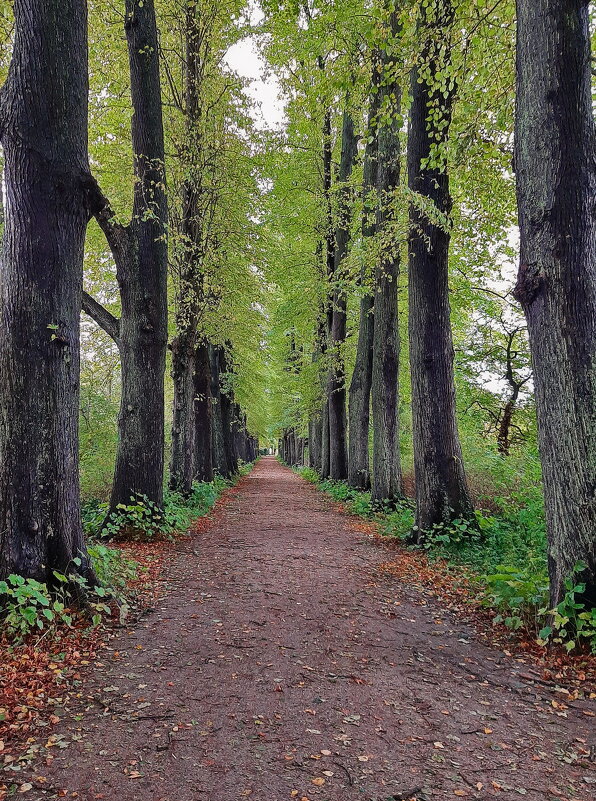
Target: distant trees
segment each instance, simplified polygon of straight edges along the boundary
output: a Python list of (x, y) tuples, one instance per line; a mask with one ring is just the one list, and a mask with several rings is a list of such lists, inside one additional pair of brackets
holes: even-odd
[(78, 571), (85, 579), (93, 578), (82, 535), (78, 475), (79, 359), (79, 320), (82, 290), (83, 249), (93, 190), (87, 155), (87, 21), (85, 0), (15, 0), (14, 46), (9, 74), (0, 96), (0, 137), (4, 153), (4, 178), (7, 196), (0, 276), (0, 579), (14, 573), (53, 584), (53, 571)]
[(552, 605), (560, 601), (565, 591), (564, 582), (578, 562), (584, 564), (580, 577), (586, 584), (586, 597), (596, 604), (596, 165), (594, 157), (595, 136), (591, 84), (591, 47), (588, 3), (583, 0), (546, 0), (539, 5), (531, 0), (518, 0), (517, 77), (517, 105), (515, 159), (521, 245), (520, 267), (515, 294), (525, 310), (533, 362), (548, 534)]

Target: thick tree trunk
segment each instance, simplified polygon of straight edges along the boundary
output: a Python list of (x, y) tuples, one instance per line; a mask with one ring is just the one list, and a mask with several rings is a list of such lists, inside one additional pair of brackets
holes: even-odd
[(180, 335), (171, 343), (172, 361), (172, 377), (174, 390), (172, 420), (172, 443), (169, 484), (170, 488), (187, 496), (191, 492), (195, 468), (195, 419), (194, 404), (195, 390), (194, 383), (195, 361), (195, 338), (192, 334)]
[(309, 467), (320, 473), (321, 469), (321, 439), (322, 431), (320, 415), (314, 415), (309, 422)]
[(596, 170), (594, 156), (595, 131), (592, 111), (589, 3), (578, 0), (545, 0), (540, 4), (527, 0), (518, 0), (517, 85), (517, 108), (515, 158), (521, 243), (521, 257), (516, 296), (523, 305), (528, 325), (533, 364), (549, 548), (549, 567), (552, 605), (560, 601), (564, 593), (564, 581), (579, 560), (587, 566), (581, 575), (589, 602), (596, 603), (596, 361)]
[(321, 478), (330, 478), (330, 441), (329, 418), (329, 403), (325, 401), (321, 414)]
[(329, 463), (329, 477), (334, 480), (346, 480), (348, 475), (347, 422), (345, 375), (344, 360), (342, 350), (346, 337), (347, 305), (347, 295), (341, 284), (344, 260), (347, 256), (350, 236), (351, 209), (352, 191), (348, 184), (357, 154), (357, 139), (351, 114), (347, 111), (343, 113), (342, 134), (342, 150), (338, 178), (340, 184), (338, 206), (338, 218), (335, 234), (335, 245), (331, 321), (329, 344), (330, 367), (328, 387)]
[[(79, 320), (82, 292), (83, 247), (89, 214), (88, 192), (91, 184), (87, 154), (87, 31), (86, 4), (81, 0), (16, 0), (14, 49), (9, 74), (0, 99), (0, 136), (4, 152), (7, 201), (0, 278), (0, 579), (14, 573), (52, 584), (54, 571), (74, 572), (93, 580), (81, 528), (78, 466), (79, 364)], [(77, 569), (72, 561), (76, 556), (83, 560)]]
[[(365, 288), (360, 303), (359, 332), (355, 364), (349, 391), (349, 433), (348, 482), (350, 486), (364, 490), (368, 489), (371, 483), (369, 449), (370, 408), (372, 381), (374, 314), (374, 293), (366, 286), (368, 278), (366, 268), (362, 269), (361, 282)], [(378, 142), (377, 131), (380, 96), (379, 88), (380, 70), (377, 58), (373, 58), (373, 77), (367, 130), (368, 138), (365, 151), (363, 169), (363, 204), (362, 237), (365, 242), (375, 235), (376, 228), (374, 213), (376, 199), (372, 197), (376, 187), (378, 162)]]
[(228, 466), (228, 462), (226, 457), (223, 425), (222, 400), (220, 370), (220, 348), (217, 346), (209, 345), (209, 354), (211, 373), (212, 409), (213, 413), (212, 426), (213, 465), (216, 472), (221, 476), (228, 479), (231, 475)]
[(83, 308), (117, 343), (120, 351), (122, 392), (118, 426), (119, 437), (110, 512), (116, 512), (119, 504), (129, 504), (132, 496), (143, 495), (159, 507), (163, 502), (164, 435), (164, 378), (167, 343), (167, 205), (164, 164), (165, 159), (157, 30), (153, 0), (125, 0), (125, 27), (128, 45), (133, 109), (132, 140), (136, 176), (132, 220), (128, 226), (118, 225), (107, 200), (96, 186), (93, 211), (106, 236), (116, 264), (122, 311), (119, 323), (88, 295), (83, 297)]
[(167, 341), (167, 206), (164, 172), (164, 144), (157, 30), (153, 0), (126, 0), (126, 30), (130, 61), (131, 95), (133, 104), (132, 139), (136, 177), (133, 213), (130, 231), (134, 257), (126, 269), (118, 274), (121, 296), (120, 347), (122, 366), (122, 391), (119, 421), (119, 442), (110, 507), (113, 512), (120, 503), (129, 503), (131, 493), (141, 494), (160, 507), (163, 502), (164, 433), (164, 378)]
[(203, 341), (197, 345), (195, 352), (194, 387), (194, 434), (195, 438), (194, 451), (194, 478), (200, 482), (213, 482), (212, 420), (213, 418), (211, 384), (211, 373), (208, 346), (207, 342)]
[(223, 439), (223, 450), (226, 467), (226, 474), (228, 477), (237, 473), (238, 469), (238, 457), (236, 451), (233, 433), (233, 429), (235, 418), (233, 393), (229, 385), (229, 381), (226, 377), (228, 373), (228, 366), (225, 351), (222, 347), (218, 349), (220, 384), (223, 382), (220, 392), (220, 399)]
[[(434, 223), (413, 205), (410, 212), (409, 271), (409, 320), (414, 456), (416, 483), (416, 526), (413, 538), (421, 542), (425, 532), (435, 525), (459, 518), (473, 519), (474, 512), (465, 476), (456, 419), (453, 349), (448, 291), (448, 267), (450, 232)], [(442, 82), (436, 75), (440, 69), (449, 74), (448, 38), (453, 21), (453, 7), (445, 0), (433, 0), (431, 7), (422, 11), (423, 15), (433, 13), (433, 24), (423, 17), (419, 30), (424, 42), (420, 63), (424, 70), (414, 69), (411, 82), (412, 92), (408, 145), (409, 186), (448, 218), (452, 205), (446, 167), (423, 166), (423, 161), (430, 156), (433, 143), (439, 144), (447, 138), (455, 89), (447, 90), (447, 98), (439, 87)], [(441, 114), (441, 129), (435, 127), (429, 120), (431, 109)]]
[[(375, 275), (372, 374), (373, 456), (372, 500), (395, 502), (402, 497), (402, 481), (399, 446), (399, 346), (397, 289), (400, 265), (399, 243), (393, 241), (385, 243), (381, 251)], [(384, 124), (380, 121), (378, 131), (378, 155), (377, 188), (378, 199), (377, 228), (381, 232), (394, 218), (394, 195), (400, 181), (400, 141), (401, 89), (395, 77), (398, 71), (394, 57), (384, 51), (379, 59), (383, 77), (379, 91), (381, 108), (389, 110), (390, 120)], [(398, 35), (398, 20), (395, 12), (391, 14), (390, 27), (392, 38)]]

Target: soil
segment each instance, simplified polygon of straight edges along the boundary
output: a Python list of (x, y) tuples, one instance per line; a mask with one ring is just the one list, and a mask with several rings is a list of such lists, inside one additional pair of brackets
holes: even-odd
[(78, 700), (52, 732), (24, 799), (66, 797), (115, 801), (306, 801), (375, 801), (467, 798), (539, 801), (589, 801), (596, 796), (595, 704), (585, 700), (569, 700), (556, 688), (528, 681), (526, 665), (479, 641), (468, 626), (445, 611), (427, 594), (396, 581), (377, 569), (386, 556), (348, 515), (338, 512), (330, 500), (273, 458), (264, 458), (230, 495), (211, 525), (182, 542), (168, 569), (168, 593), (135, 627), (119, 633), (85, 677)]

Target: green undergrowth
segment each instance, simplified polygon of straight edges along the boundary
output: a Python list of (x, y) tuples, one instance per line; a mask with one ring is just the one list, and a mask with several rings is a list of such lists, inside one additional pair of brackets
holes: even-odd
[[(524, 491), (502, 484), (503, 496), (491, 496), (491, 511), (481, 506), (476, 513), (476, 526), (465, 520), (455, 520), (449, 525), (438, 525), (426, 533), (424, 549), (431, 560), (443, 559), (455, 576), (463, 574), (471, 581), (483, 606), (494, 611), (494, 620), (514, 630), (522, 630), (542, 643), (552, 642), (562, 645), (568, 651), (578, 648), (588, 648), (596, 654), (596, 610), (587, 608), (581, 599), (586, 587), (575, 579), (584, 567), (578, 563), (572, 576), (567, 580), (565, 597), (554, 610), (549, 608), (549, 585), (547, 567), (547, 545), (542, 495), (532, 482)], [(374, 508), (369, 493), (350, 488), (345, 482), (323, 480), (310, 468), (299, 468), (301, 475), (335, 500), (345, 503), (352, 514), (375, 521), (382, 536), (399, 539), (405, 546), (414, 526), (414, 506), (408, 499), (396, 507)]]
[(5, 634), (16, 644), (35, 631), (47, 634), (54, 627), (62, 625), (70, 627), (83, 619), (88, 626), (97, 626), (108, 616), (117, 612), (122, 621), (126, 618), (131, 598), (129, 583), (138, 578), (143, 568), (119, 549), (109, 544), (112, 539), (133, 539), (137, 541), (150, 541), (156, 538), (173, 538), (175, 534), (187, 531), (193, 521), (208, 514), (223, 491), (252, 469), (252, 464), (242, 464), (236, 477), (228, 481), (218, 476), (211, 483), (194, 483), (191, 495), (187, 497), (169, 491), (165, 494), (163, 511), (158, 509), (143, 497), (137, 497), (106, 521), (108, 505), (100, 502), (87, 502), (82, 509), (83, 523), (87, 541), (87, 549), (98, 584), (91, 587), (78, 571), (82, 561), (76, 557), (63, 573), (54, 570), (52, 585), (13, 574), (0, 583), (0, 634)]

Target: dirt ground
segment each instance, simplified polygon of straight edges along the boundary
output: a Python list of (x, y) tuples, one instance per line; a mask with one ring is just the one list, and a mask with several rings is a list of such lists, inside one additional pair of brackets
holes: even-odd
[(426, 595), (377, 572), (376, 568), (387, 556), (321, 493), (271, 458), (264, 458), (235, 489), (211, 528), (183, 542), (169, 570), (169, 591), (155, 610), (113, 639), (81, 686), (81, 696), (52, 733), (43, 761), (37, 762), (26, 800), (61, 797), (115, 801), (306, 801), (359, 801), (475, 799), (592, 801), (596, 796), (596, 716), (587, 701), (565, 702), (561, 693), (522, 678), (526, 666), (475, 639), (474, 633)]

